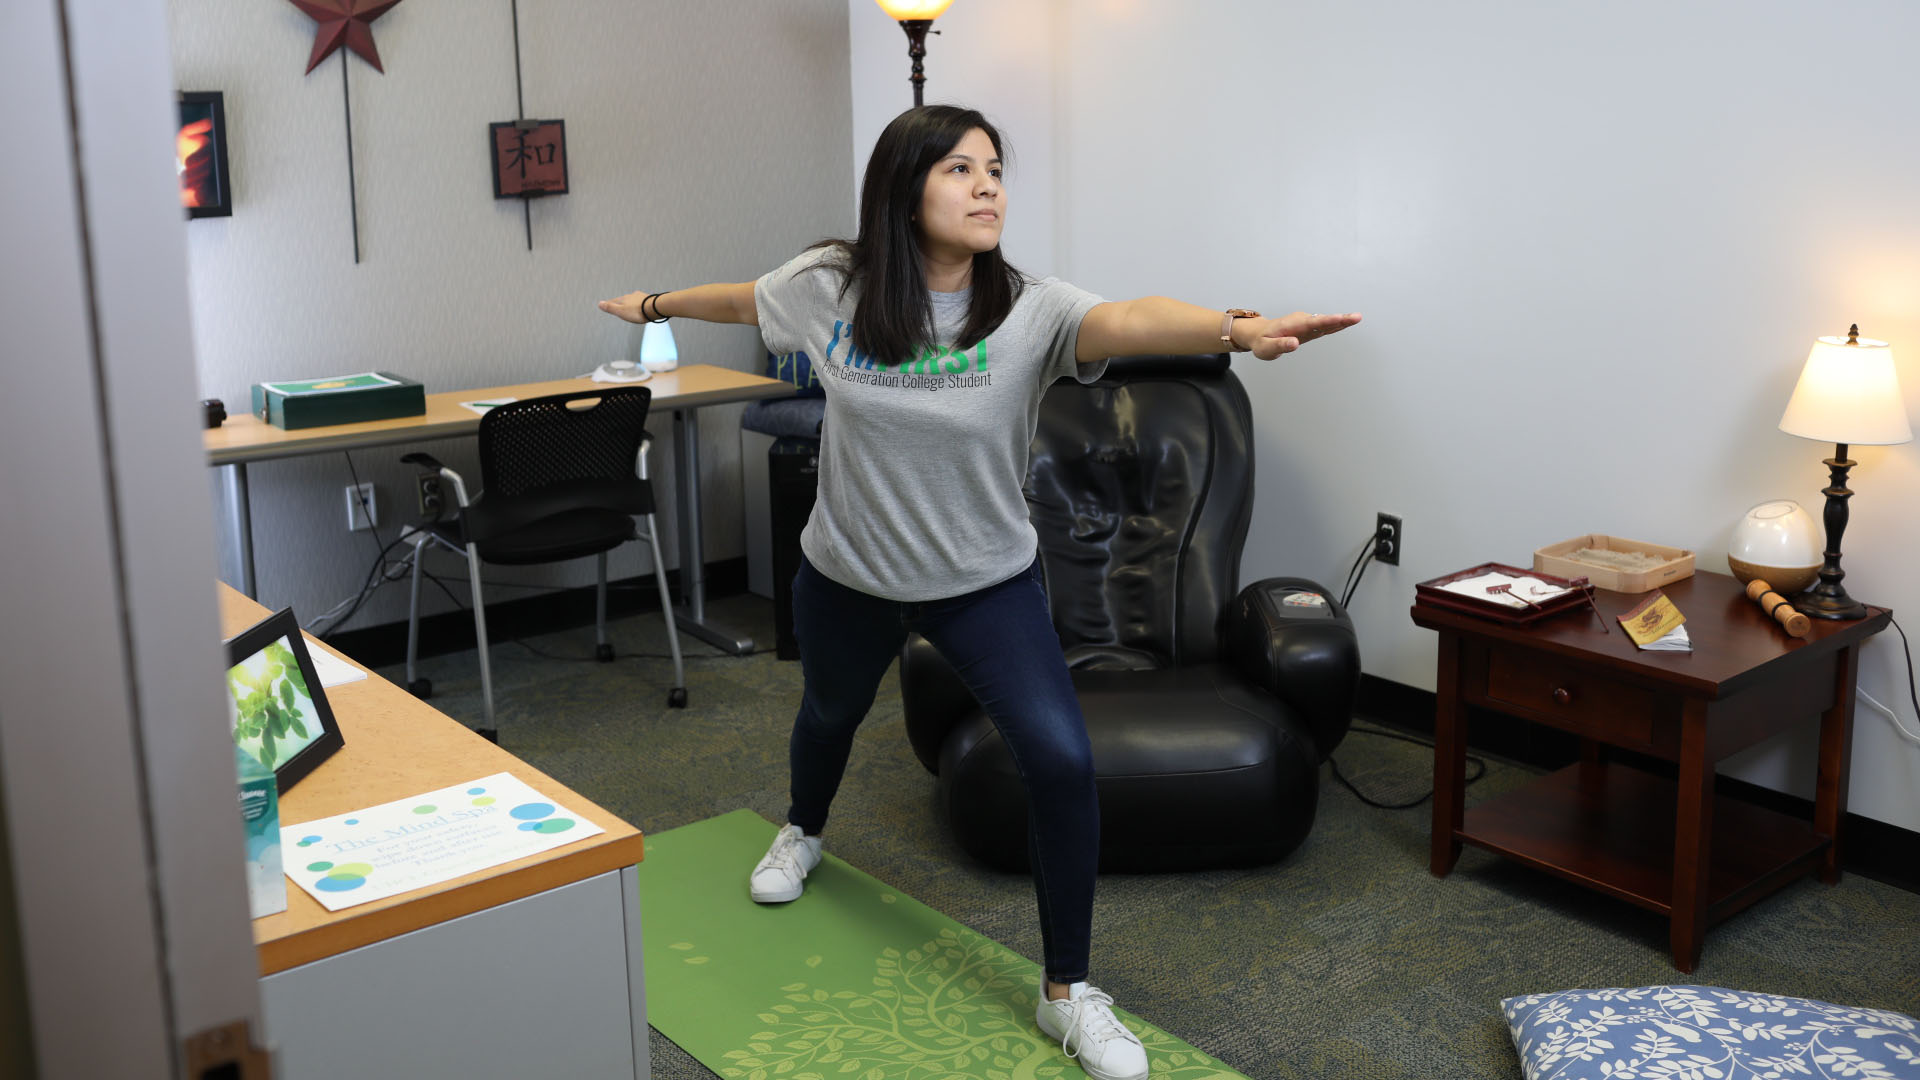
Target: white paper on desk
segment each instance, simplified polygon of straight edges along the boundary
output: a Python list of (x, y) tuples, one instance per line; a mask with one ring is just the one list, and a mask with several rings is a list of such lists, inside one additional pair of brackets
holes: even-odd
[(478, 414), (483, 415), (495, 407), (517, 401), (516, 397), (509, 396), (491, 399), (461, 402), (462, 407), (466, 408)]
[(644, 368), (636, 366), (626, 375), (613, 374), (603, 366), (581, 377), (597, 383), (624, 384), (642, 382), (651, 378), (653, 373)]
[(317, 676), (323, 689), (367, 679), (367, 672), (323, 649), (309, 647), (308, 652)]
[(1684, 625), (1680, 625), (1659, 638), (1644, 645), (1636, 644), (1639, 649), (1646, 651), (1665, 651), (1692, 652), (1690, 638)]
[[(1477, 577), (1464, 579), (1439, 586), (1441, 590), (1518, 609), (1529, 607), (1519, 596), (1536, 604), (1565, 594), (1571, 590), (1549, 584), (1531, 576), (1512, 576), (1497, 572), (1490, 572)], [(1497, 593), (1488, 591), (1489, 587), (1509, 586), (1509, 592)]]
[(604, 832), (505, 772), (358, 811), (281, 828), (285, 874), (331, 912), (438, 883), (598, 835)]

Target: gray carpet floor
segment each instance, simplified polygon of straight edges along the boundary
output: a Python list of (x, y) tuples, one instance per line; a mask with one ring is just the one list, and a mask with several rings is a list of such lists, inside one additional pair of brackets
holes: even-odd
[[(1102, 877), (1096, 902), (1093, 980), (1125, 1007), (1255, 1078), (1517, 1078), (1521, 1073), (1497, 1005), (1503, 997), (1573, 987), (1692, 983), (1774, 992), (1869, 1007), (1920, 1013), (1920, 896), (1853, 874), (1833, 888), (1802, 880), (1710, 931), (1699, 970), (1685, 977), (1670, 966), (1665, 923), (1654, 915), (1470, 848), (1445, 880), (1427, 873), (1428, 809), (1370, 809), (1323, 771), (1319, 820), (1305, 844), (1281, 864), (1251, 870)], [(690, 708), (668, 710), (664, 628), (658, 615), (623, 618), (612, 627), (618, 661), (593, 664), (591, 628), (493, 646), (495, 693), (502, 746), (650, 834), (741, 807), (784, 821), (787, 734), (799, 696), (799, 668), (772, 655), (771, 602), (743, 595), (709, 605), (715, 622), (752, 634), (764, 652), (732, 659), (686, 637)], [(891, 674), (862, 730), (825, 839), (831, 852), (1037, 962), (1041, 949), (1029, 879), (984, 869), (958, 849), (933, 811), (933, 780), (912, 756), (904, 731), (897, 684)], [(1378, 801), (1406, 801), (1430, 787), (1430, 749), (1356, 731), (1333, 755), (1348, 778)], [(472, 652), (424, 660), (440, 710), (479, 727), (479, 681)], [(664, 1080), (708, 1079), (715, 1075), (654, 1031), (654, 1074)], [(1490, 759), (1485, 777), (1469, 788), (1469, 804), (1528, 782), (1531, 770)]]

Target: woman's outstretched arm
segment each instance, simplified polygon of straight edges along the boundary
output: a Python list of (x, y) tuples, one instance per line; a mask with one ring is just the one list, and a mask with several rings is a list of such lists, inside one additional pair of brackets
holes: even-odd
[[(756, 325), (758, 321), (753, 282), (708, 284), (662, 293), (648, 307), (647, 315), (690, 318), (710, 322)], [(646, 321), (639, 308), (649, 292), (639, 291), (610, 300), (599, 301), (599, 309), (635, 324)]]
[[(1198, 354), (1228, 351), (1228, 345), (1220, 340), (1223, 312), (1163, 297), (1150, 297), (1127, 301), (1102, 303), (1092, 308), (1081, 321), (1075, 355), (1080, 363), (1089, 363), (1113, 356), (1153, 354)], [(1236, 318), (1232, 322), (1233, 349), (1251, 351), (1262, 360), (1270, 360), (1307, 342), (1339, 331), (1362, 321), (1359, 314), (1311, 314), (1296, 312), (1277, 318)]]

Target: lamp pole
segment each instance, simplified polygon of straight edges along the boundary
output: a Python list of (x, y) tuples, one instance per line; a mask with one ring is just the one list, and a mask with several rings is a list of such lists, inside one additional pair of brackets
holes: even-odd
[(913, 87), (913, 103), (916, 108), (923, 106), (923, 90), (925, 79), (922, 62), (926, 54), (925, 37), (930, 31), (933, 19), (903, 19), (898, 22), (910, 41), (909, 54), (912, 61), (910, 80)]
[(1837, 443), (1835, 456), (1822, 462), (1830, 469), (1830, 485), (1821, 492), (1826, 498), (1823, 516), (1826, 540), (1822, 567), (1818, 573), (1818, 583), (1796, 599), (1796, 605), (1803, 613), (1816, 618), (1835, 620), (1863, 619), (1868, 613), (1865, 605), (1849, 595), (1841, 583), (1846, 574), (1841, 568), (1841, 539), (1849, 520), (1848, 501), (1854, 493), (1846, 486), (1849, 469), (1857, 463), (1848, 459), (1848, 445)]

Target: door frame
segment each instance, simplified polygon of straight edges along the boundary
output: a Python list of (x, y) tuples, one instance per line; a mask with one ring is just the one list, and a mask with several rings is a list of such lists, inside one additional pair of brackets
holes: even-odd
[(14, 0), (0, 12), (0, 94), (9, 102), (15, 146), (33, 147), (37, 161), (0, 173), (7, 237), (0, 320), (8, 335), (0, 371), (0, 744), (0, 785), (13, 894), (0, 902), (15, 939), (33, 1062), (45, 1076), (185, 1076), (180, 1046), (195, 1033), (244, 1021), (259, 1031), (258, 972), (246, 902), (242, 839), (222, 682), (211, 501), (196, 418), (197, 381), (189, 326), (184, 225), (173, 167), (175, 112), (165, 0)]

